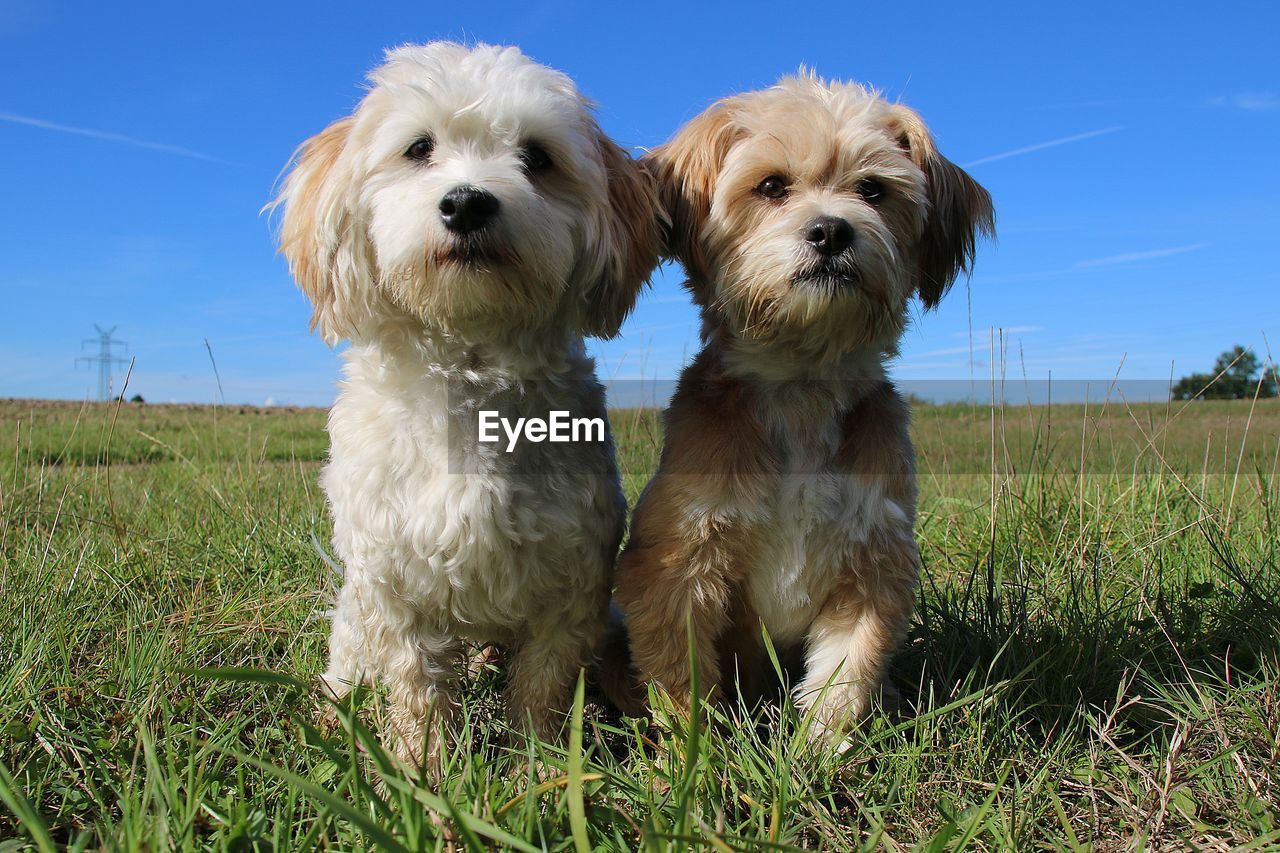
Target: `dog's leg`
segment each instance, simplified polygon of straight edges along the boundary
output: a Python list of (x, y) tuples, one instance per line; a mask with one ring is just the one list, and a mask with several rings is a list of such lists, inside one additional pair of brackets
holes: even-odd
[(388, 739), (397, 755), (412, 766), (425, 767), (428, 775), (438, 774), (442, 741), (451, 735), (458, 711), (453, 689), (461, 659), (462, 643), (454, 637), (411, 630), (386, 633), (382, 639), (385, 655), (382, 676), (388, 688), (388, 700), (386, 720)]
[(574, 687), (581, 669), (590, 665), (604, 631), (605, 613), (603, 604), (584, 615), (557, 613), (557, 618), (540, 620), (532, 626), (528, 635), (515, 651), (509, 673), (506, 696), (509, 718), (514, 725), (532, 724), (534, 732), (543, 740), (554, 740), (560, 733), (571, 709)]
[(319, 678), (320, 685), (327, 697), (336, 701), (345, 698), (356, 684), (370, 681), (369, 663), (366, 659), (366, 641), (364, 635), (364, 621), (361, 610), (361, 592), (355, 584), (347, 583), (340, 590), (333, 613), (329, 649), (329, 663), (327, 669)]
[(796, 702), (802, 710), (814, 709), (814, 719), (810, 734), (814, 739), (838, 740), (840, 732), (866, 715), (881, 684), (890, 658), (906, 634), (914, 605), (914, 592), (918, 576), (918, 554), (914, 541), (904, 534), (887, 547), (875, 549), (861, 547), (841, 584), (833, 591), (809, 630), (805, 678), (795, 689)]
[(668, 560), (654, 553), (633, 551), (625, 553), (618, 574), (618, 600), (626, 617), (634, 663), (644, 678), (655, 681), (679, 707), (687, 707), (691, 700), (692, 680), (689, 641), (691, 631), (700, 693), (704, 696), (718, 695), (720, 683), (720, 662), (717, 648), (719, 639), (728, 626), (730, 617), (730, 591), (726, 580), (725, 561), (720, 555), (712, 557), (713, 545), (704, 545), (702, 553), (683, 560)]

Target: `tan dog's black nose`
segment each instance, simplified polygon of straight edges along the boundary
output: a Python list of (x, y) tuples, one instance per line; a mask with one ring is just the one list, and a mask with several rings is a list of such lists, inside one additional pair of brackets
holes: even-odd
[(474, 186), (466, 185), (453, 188), (440, 201), (439, 208), (443, 223), (448, 230), (458, 233), (467, 233), (483, 229), (499, 210), (500, 204), (498, 199), (487, 191)]
[(805, 239), (817, 252), (828, 257), (836, 256), (846, 250), (854, 241), (854, 229), (845, 219), (831, 216), (822, 216), (810, 221), (806, 227)]

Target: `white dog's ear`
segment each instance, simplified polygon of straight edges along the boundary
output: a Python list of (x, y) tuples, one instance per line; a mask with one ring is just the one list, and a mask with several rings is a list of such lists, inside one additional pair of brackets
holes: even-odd
[(690, 121), (669, 141), (646, 155), (641, 162), (656, 176), (660, 200), (670, 223), (664, 235), (663, 254), (681, 262), (694, 283), (707, 281), (711, 273), (701, 232), (709, 215), (717, 178), (729, 151), (740, 135), (732, 121), (728, 102), (721, 102)]
[(936, 306), (960, 272), (971, 270), (977, 235), (994, 236), (994, 210), (989, 193), (962, 169), (942, 156), (922, 120), (914, 111), (902, 106), (893, 106), (888, 128), (926, 177), (929, 210), (920, 248), (920, 264), (917, 289), (926, 310)]
[(280, 232), (280, 250), (288, 261), (292, 276), (313, 305), (311, 329), (318, 329), (325, 341), (331, 344), (353, 336), (359, 316), (368, 316), (368, 300), (371, 290), (370, 250), (355, 214), (355, 181), (343, 156), (354, 120), (348, 117), (333, 124), (301, 145), (296, 162), (273, 206), (285, 206)]
[(582, 294), (585, 304), (583, 317), (584, 331), (590, 335), (603, 338), (614, 338), (634, 305), (641, 288), (648, 280), (659, 259), (660, 229), (663, 217), (652, 178), (639, 164), (601, 132), (598, 139), (607, 182), (607, 207), (599, 212), (601, 219), (597, 227), (598, 254), (592, 267), (599, 270), (593, 274)]

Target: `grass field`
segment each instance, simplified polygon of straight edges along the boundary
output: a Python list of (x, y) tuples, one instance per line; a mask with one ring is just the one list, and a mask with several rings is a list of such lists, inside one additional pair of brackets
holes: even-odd
[[(420, 849), (507, 846), (523, 849), (895, 849), (1280, 847), (1280, 571), (1277, 566), (1279, 402), (1028, 408), (916, 407), (923, 498), (918, 532), (925, 563), (919, 617), (893, 671), (909, 709), (867, 721), (843, 755), (805, 746), (802, 720), (787, 706), (756, 722), (704, 709), (699, 726), (603, 717), (589, 706), (562, 746), (532, 743), (494, 718), (497, 674), (484, 673), (467, 696), (468, 747), (452, 755), (443, 785), (422, 788), (395, 771), (373, 739), (380, 697), (366, 695), (358, 720), (324, 732), (313, 727), (315, 700), (299, 686), (322, 667), (328, 602), (337, 580), (312, 543), (328, 540), (328, 519), (315, 479), (326, 449), (323, 411), (151, 406), (90, 406), (0, 401), (0, 837), (0, 848)], [(660, 436), (654, 412), (626, 411), (614, 415), (628, 493), (632, 501), (656, 462)]]

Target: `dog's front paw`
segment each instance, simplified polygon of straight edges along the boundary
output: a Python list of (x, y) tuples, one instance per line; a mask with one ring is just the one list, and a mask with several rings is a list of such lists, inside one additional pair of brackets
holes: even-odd
[(458, 708), (446, 695), (433, 691), (430, 695), (393, 698), (387, 705), (381, 723), (382, 740), (403, 764), (408, 774), (427, 784), (433, 784), (441, 778), (443, 753), (455, 740)]
[(439, 780), (441, 773), (441, 736), (433, 727), (421, 721), (405, 719), (401, 715), (389, 714), (384, 726), (383, 740), (402, 765), (406, 776), (429, 785)]
[(885, 680), (874, 689), (858, 687), (850, 690), (830, 690), (813, 707), (808, 734), (811, 742), (824, 744), (832, 748), (842, 751), (852, 746), (854, 739), (849, 736), (851, 732), (866, 721), (876, 707), (887, 714), (895, 714), (900, 710), (902, 703), (901, 695), (892, 682)]
[(330, 735), (341, 727), (342, 721), (337, 707), (349, 694), (351, 690), (350, 684), (328, 673), (323, 673), (311, 680), (316, 702), (314, 718), (318, 728), (326, 735)]

